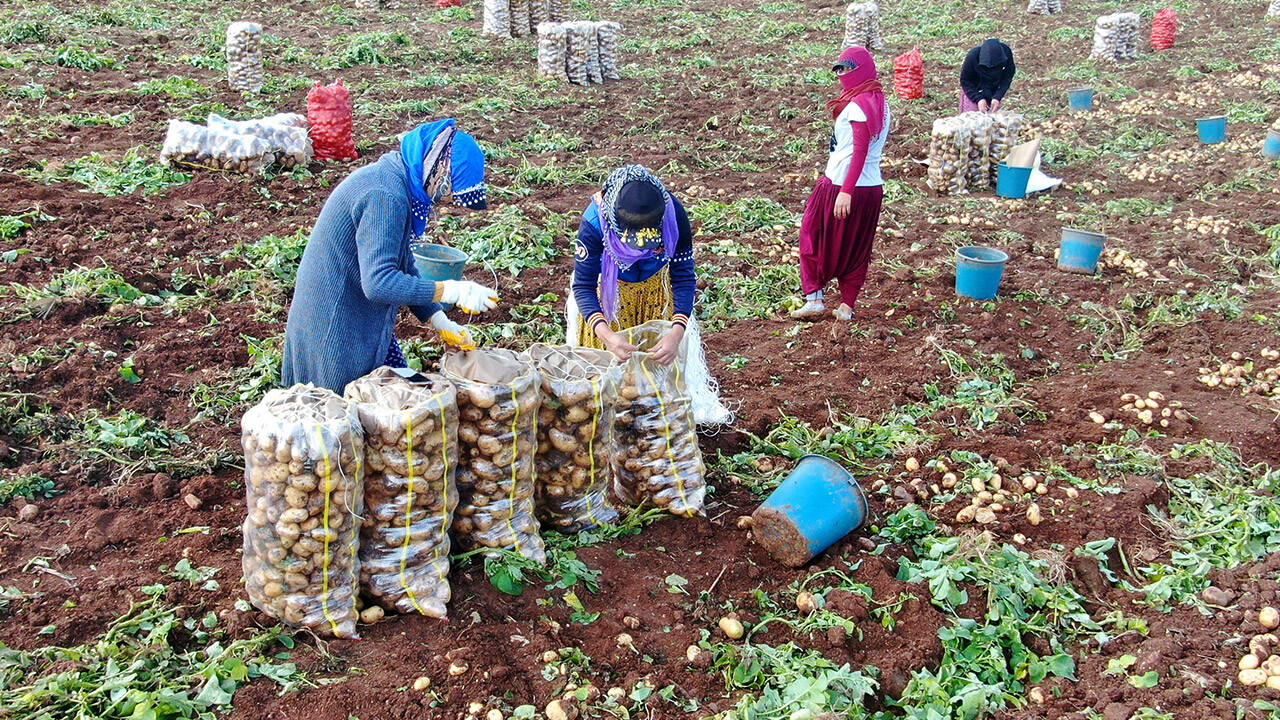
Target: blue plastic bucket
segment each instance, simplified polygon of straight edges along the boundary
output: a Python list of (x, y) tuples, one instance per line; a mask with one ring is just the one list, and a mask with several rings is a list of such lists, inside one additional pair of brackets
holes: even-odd
[(1105, 243), (1105, 234), (1065, 227), (1062, 231), (1058, 265), (1058, 269), (1068, 272), (1083, 274), (1094, 274)]
[(1280, 131), (1274, 130), (1269, 130), (1263, 145), (1262, 152), (1263, 157), (1272, 160), (1280, 159)]
[(1072, 111), (1089, 111), (1093, 109), (1094, 91), (1092, 87), (1079, 87), (1068, 90), (1068, 98), (1069, 106)]
[(997, 194), (1001, 197), (1016, 199), (1025, 198), (1030, 175), (1031, 177), (1032, 167), (1024, 167), (1010, 166), (1004, 161), (1000, 161), (998, 165), (997, 182)]
[(430, 244), (417, 244), (412, 247), (415, 264), (420, 275), (425, 279), (436, 281), (447, 280), (460, 280), (468, 257), (466, 253), (460, 250), (442, 245)]
[(1005, 266), (1009, 258), (1008, 254), (997, 249), (973, 246), (956, 249), (956, 290), (959, 295), (977, 300), (993, 299), (997, 294)]
[(862, 490), (853, 475), (837, 463), (823, 456), (806, 455), (788, 476), (752, 515), (752, 536), (779, 562), (794, 567), (800, 567), (864, 523), (868, 514), (868, 506)]
[(1209, 144), (1221, 143), (1225, 139), (1226, 133), (1226, 116), (1222, 115), (1197, 119), (1197, 124), (1199, 136), (1202, 143)]

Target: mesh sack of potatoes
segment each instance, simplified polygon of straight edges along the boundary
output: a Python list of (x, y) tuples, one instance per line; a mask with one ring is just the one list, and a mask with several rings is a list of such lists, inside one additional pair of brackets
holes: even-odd
[(618, 46), (622, 29), (621, 24), (615, 22), (607, 21), (598, 23), (596, 29), (599, 46), (600, 64), (604, 79), (613, 80), (620, 79), (620, 74), (618, 68)]
[(510, 16), (511, 35), (514, 37), (522, 37), (531, 34), (531, 25), (530, 0), (508, 0), (508, 4)]
[(259, 92), (263, 85), (262, 52), (262, 39), (263, 29), (260, 24), (249, 22), (234, 22), (227, 27), (225, 48), (229, 84), (232, 90), (254, 93)]
[(687, 348), (683, 342), (676, 360), (670, 365), (662, 365), (650, 359), (651, 350), (672, 328), (672, 323), (658, 320), (624, 330), (628, 342), (640, 348), (622, 365), (614, 425), (616, 449), (613, 460), (614, 494), (623, 504), (637, 506), (651, 503), (677, 515), (694, 516), (703, 514), (705, 491), (705, 472), (693, 421), (690, 396), (684, 378)]
[(862, 46), (870, 50), (878, 50), (883, 49), (883, 41), (880, 26), (880, 12), (877, 2), (855, 2), (847, 6), (845, 28), (844, 47)]
[(566, 17), (566, 0), (547, 0), (548, 16), (548, 21), (553, 22), (563, 22)]
[(170, 166), (181, 166), (231, 172), (250, 173), (260, 172), (275, 160), (267, 142), (259, 138), (226, 131), (219, 131), (203, 126), (179, 120), (170, 120), (164, 143), (161, 150), (161, 163)]
[(1024, 120), (1020, 114), (1004, 112), (996, 112), (989, 116), (991, 120), (989, 158), (989, 182), (992, 186), (996, 183), (999, 163), (1007, 158), (1012, 148), (1019, 143), (1021, 130)]
[(567, 53), (566, 60), (566, 73), (570, 82), (580, 85), (588, 85), (592, 80), (587, 66), (590, 43), (588, 29), (593, 23), (583, 21), (563, 23), (566, 34)]
[(507, 38), (511, 37), (511, 12), (508, 0), (484, 0), (482, 27), (482, 35)]
[(567, 81), (566, 62), (567, 48), (566, 29), (561, 23), (543, 22), (538, 25), (538, 72), (540, 77), (559, 80)]
[(283, 114), (261, 119), (242, 121), (232, 121), (215, 114), (210, 114), (207, 121), (207, 126), (214, 130), (256, 137), (266, 142), (277, 163), (286, 167), (293, 167), (309, 163), (313, 156), (313, 147), (305, 118), (301, 115)]
[(529, 0), (529, 23), (532, 31), (536, 32), (540, 24), (551, 20), (549, 0)]
[(456, 541), (465, 549), (489, 548), (514, 551), (538, 563), (545, 562), (545, 551), (534, 507), (537, 438), (536, 424), (540, 402), (540, 380), (534, 366), (510, 350), (499, 349), (451, 353), (441, 362), (445, 376), (457, 386), (460, 415), (459, 434), (460, 457), (457, 478), (460, 502), (452, 525)]
[(458, 462), (458, 413), (456, 388), (442, 376), (430, 375), (425, 382), (413, 382), (384, 366), (345, 386), (345, 400), (355, 405), (365, 434), (366, 470), (364, 485), (365, 517), (361, 532), (360, 575), (363, 591), (383, 608), (441, 618), (445, 617), (450, 596), (449, 573), (450, 530), (458, 500), (455, 478)]
[(1097, 17), (1091, 57), (1099, 59), (1119, 60), (1136, 58), (1138, 54), (1138, 34), (1140, 27), (1140, 17), (1135, 13), (1116, 13)]
[(1272, 0), (1269, 6), (1267, 13), (1267, 17), (1273, 17), (1280, 16), (1280, 0)]
[(1050, 15), (1062, 12), (1063, 8), (1061, 0), (1030, 0), (1027, 10), (1030, 13), (1035, 14)]
[(966, 193), (966, 179), (967, 159), (970, 145), (969, 128), (958, 116), (936, 119), (932, 125), (927, 182), (930, 188), (939, 193), (951, 195)]
[(292, 626), (309, 628), (323, 635), (345, 638), (357, 638), (358, 544), (362, 513), (364, 458), (363, 431), (355, 407), (327, 389), (301, 384), (271, 391), (241, 419), (248, 515), (243, 526), (243, 569), (248, 597), (258, 609)]
[(600, 58), (599, 35), (598, 36), (599, 22), (583, 21), (583, 26), (587, 39), (587, 59), (586, 63), (588, 76), (592, 83), (602, 83), (604, 79)]
[(989, 187), (990, 182), (989, 161), (990, 147), (992, 140), (992, 122), (990, 114), (979, 112), (965, 112), (958, 117), (968, 126), (969, 141), (965, 171), (965, 187), (971, 192)]
[(612, 430), (618, 371), (614, 356), (607, 351), (535, 344), (526, 352), (541, 376), (541, 407), (538, 420), (536, 507), (542, 527), (565, 532), (578, 532), (617, 521), (617, 513), (606, 501), (610, 485), (609, 465), (613, 454)]
[(355, 0), (355, 7), (363, 9), (380, 9), (383, 5), (383, 0)]

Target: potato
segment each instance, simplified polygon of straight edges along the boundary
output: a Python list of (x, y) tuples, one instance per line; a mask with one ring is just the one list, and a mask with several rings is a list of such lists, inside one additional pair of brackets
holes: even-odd
[(1241, 684), (1247, 686), (1261, 686), (1267, 683), (1269, 678), (1266, 672), (1260, 669), (1252, 669), (1248, 670), (1241, 670), (1237, 676)]
[(1238, 670), (1250, 670), (1257, 669), (1260, 665), (1259, 658), (1254, 654), (1250, 653), (1241, 657), (1238, 663)]
[(1039, 525), (1042, 521), (1041, 507), (1036, 503), (1031, 503), (1028, 507), (1026, 514), (1028, 523), (1034, 526)]
[(725, 616), (720, 619), (718, 623), (718, 627), (725, 636), (732, 640), (740, 639), (744, 634), (745, 630), (742, 622), (735, 617), (731, 616)]
[(247, 592), (252, 603), (264, 612), (291, 625), (310, 628), (323, 635), (357, 638), (355, 593), (360, 563), (354, 554), (363, 512), (363, 439), (355, 407), (330, 392), (301, 384), (291, 388), (272, 391), (242, 418), (242, 443), (245, 450), (246, 508), (243, 563)]
[(1275, 629), (1280, 626), (1280, 613), (1273, 607), (1268, 606), (1261, 609), (1259, 613), (1259, 623), (1265, 628), (1269, 630)]

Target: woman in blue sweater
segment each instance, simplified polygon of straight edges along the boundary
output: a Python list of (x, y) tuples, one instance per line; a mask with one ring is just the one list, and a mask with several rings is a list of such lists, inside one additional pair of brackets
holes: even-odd
[(570, 327), (570, 343), (608, 350), (624, 362), (635, 349), (618, 331), (657, 319), (672, 320), (673, 330), (653, 348), (653, 360), (669, 365), (676, 357), (692, 313), (696, 288), (691, 226), (685, 210), (650, 170), (638, 164), (614, 170), (584, 212), (575, 246), (575, 268), (572, 289), (578, 315), (577, 328)]
[(334, 190), (321, 211), (302, 258), (287, 323), (282, 372), (283, 384), (311, 383), (341, 394), (348, 383), (383, 365), (402, 368), (406, 365), (393, 331), (400, 308), (406, 305), (420, 321), (428, 322), (451, 344), (469, 344), (466, 330), (446, 316), (440, 304), (453, 304), (466, 313), (480, 313), (494, 308), (498, 299), (494, 291), (471, 281), (431, 281), (420, 278), (409, 245), (423, 237), (435, 203), (448, 198), (455, 188), (454, 203), (479, 208), (485, 207), (483, 154), (473, 139), (456, 130), (453, 118), (417, 127), (403, 138), (400, 151), (387, 152), (372, 164), (356, 170)]

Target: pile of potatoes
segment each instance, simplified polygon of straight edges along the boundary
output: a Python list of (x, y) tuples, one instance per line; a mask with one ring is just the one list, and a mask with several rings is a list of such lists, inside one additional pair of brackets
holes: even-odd
[[(1145, 397), (1134, 393), (1125, 393), (1119, 396), (1119, 413), (1133, 415), (1136, 420), (1144, 425), (1158, 425), (1162, 428), (1171, 428), (1175, 422), (1191, 422), (1194, 418), (1184, 408), (1180, 401), (1168, 401), (1163, 393), (1154, 390), (1148, 392)], [(1089, 420), (1097, 424), (1107, 423), (1110, 418), (1105, 414), (1096, 410), (1088, 413)]]
[(626, 330), (628, 342), (640, 348), (622, 366), (614, 424), (616, 448), (613, 459), (614, 493), (621, 502), (633, 506), (651, 503), (676, 515), (689, 516), (702, 515), (705, 495), (705, 471), (695, 430), (690, 397), (682, 374), (685, 363), (685, 351), (683, 347), (673, 365), (661, 365), (649, 359), (651, 349), (672, 327), (668, 321), (652, 321)]
[(344, 397), (356, 407), (365, 435), (365, 462), (364, 503), (366, 514), (361, 533), (360, 562), (361, 584), (368, 596), (382, 608), (443, 619), (451, 593), (449, 582), (450, 530), (458, 500), (455, 478), (458, 466), (458, 411), (456, 390), (443, 376), (431, 375), (424, 384), (411, 382), (385, 366), (347, 385)]
[(1164, 276), (1158, 271), (1153, 269), (1148, 261), (1133, 256), (1123, 249), (1110, 247), (1104, 249), (1101, 255), (1102, 264), (1106, 267), (1122, 270), (1140, 279), (1147, 279), (1155, 275), (1158, 279)]
[[(1048, 497), (1053, 485), (1049, 478), (1026, 472), (1001, 457), (992, 458), (997, 471), (988, 477), (963, 477), (963, 473), (952, 468), (945, 458), (935, 458), (922, 464), (918, 458), (910, 457), (904, 463), (905, 471), (912, 476), (908, 482), (909, 492), (923, 502), (936, 495), (948, 494), (967, 489), (972, 492), (969, 504), (959, 510), (954, 518), (957, 524), (993, 524), (1003, 515), (1017, 511), (1024, 512), (1029, 525), (1039, 525), (1044, 517), (1041, 503), (1061, 507), (1063, 499)], [(1064, 493), (1067, 499), (1079, 498), (1079, 491), (1072, 487), (1066, 487)], [(878, 492), (886, 486), (882, 480), (872, 484), (872, 492)]]
[(257, 137), (218, 130), (179, 120), (170, 120), (164, 143), (161, 152), (161, 163), (171, 166), (187, 166), (221, 171), (245, 173), (259, 173), (275, 160), (267, 142)]
[(1231, 352), (1229, 362), (1221, 363), (1217, 370), (1201, 367), (1199, 381), (1210, 388), (1223, 387), (1239, 390), (1242, 395), (1255, 394), (1266, 396), (1280, 396), (1280, 351), (1265, 347), (1259, 353), (1263, 360), (1274, 364), (1268, 367), (1264, 361), (1256, 363), (1241, 352)]
[(228, 25), (225, 47), (229, 85), (231, 89), (251, 93), (259, 93), (263, 86), (262, 40), (263, 28), (260, 24), (249, 22), (235, 22)]
[(1280, 648), (1280, 640), (1272, 631), (1280, 626), (1280, 612), (1272, 607), (1263, 607), (1259, 612), (1258, 621), (1268, 633), (1255, 635), (1249, 642), (1249, 653), (1241, 657), (1238, 663), (1238, 680), (1242, 685), (1252, 687), (1265, 686), (1274, 689), (1280, 690), (1280, 657), (1276, 653)]
[(354, 406), (326, 389), (300, 384), (287, 389), (272, 390), (242, 417), (242, 443), (244, 451), (247, 516), (243, 526), (243, 568), (248, 596), (253, 604), (267, 614), (295, 627), (306, 627), (326, 636), (357, 638), (357, 583), (360, 571), (357, 551), (362, 518), (364, 441), (360, 420)]
[(542, 377), (541, 407), (538, 419), (536, 506), (540, 525), (563, 532), (577, 532), (616, 522), (618, 514), (606, 501), (610, 487), (609, 469), (613, 451), (614, 404), (617, 390), (617, 365), (612, 353), (586, 348), (554, 347), (536, 343), (527, 352)]
[(1232, 230), (1233, 226), (1230, 219), (1208, 215), (1198, 216), (1191, 212), (1185, 220), (1181, 218), (1175, 218), (1173, 222), (1175, 229), (1184, 229), (1189, 233), (1194, 232), (1204, 235), (1210, 234), (1225, 235)]
[(540, 380), (534, 366), (510, 350), (485, 349), (449, 354), (442, 362), (443, 373), (457, 388), (460, 421), (458, 431), (460, 459), (456, 482), (460, 497), (453, 524), (456, 540), (464, 549), (489, 548), (515, 551), (538, 563), (546, 562), (545, 550), (534, 508), (535, 464), (537, 445), (536, 425), (540, 404)]
[(871, 51), (883, 50), (884, 46), (881, 27), (880, 12), (878, 4), (874, 2), (855, 2), (847, 5), (843, 47), (862, 46)]

